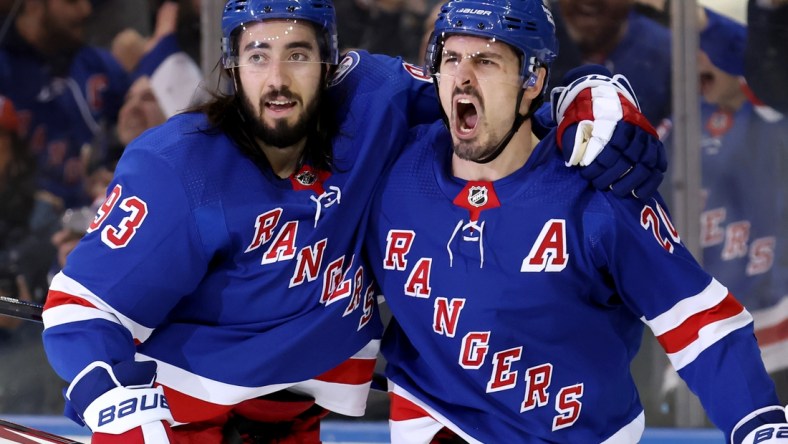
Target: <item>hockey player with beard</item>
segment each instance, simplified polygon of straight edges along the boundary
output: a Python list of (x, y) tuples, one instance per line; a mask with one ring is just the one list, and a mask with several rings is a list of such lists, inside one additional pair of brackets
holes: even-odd
[[(533, 147), (530, 114), (544, 92), (547, 73), (557, 50), (550, 12), (537, 0), (452, 0), (445, 5), (437, 19), (427, 55), (427, 71), (433, 75), (446, 120), (412, 130), (409, 142), (376, 192), (367, 244), (373, 271), (394, 317), (382, 341), (391, 398), (391, 437), (394, 444), (468, 441), (472, 443), (634, 443), (640, 441), (646, 420), (630, 370), (646, 325), (652, 330), (679, 373), (701, 401), (711, 420), (726, 434), (729, 443), (788, 444), (788, 425), (754, 338), (752, 317), (726, 288), (701, 268), (681, 242), (662, 197), (623, 199), (592, 189), (576, 170), (566, 168), (556, 141), (566, 146), (576, 136), (572, 124), (592, 115), (654, 132), (642, 116), (627, 81), (597, 65), (570, 73), (565, 88), (553, 91), (552, 107), (562, 124)], [(596, 101), (591, 109), (570, 105), (571, 98), (589, 88)]]
[[(333, 5), (329, 0), (229, 0), (223, 12), (223, 66), (230, 92), (141, 135), (126, 148), (104, 202), (84, 237), (52, 282), (44, 313), (44, 342), (51, 365), (68, 382), (66, 414), (92, 429), (92, 442), (267, 442), (319, 442), (319, 421), (329, 411), (352, 416), (363, 415), (382, 328), (375, 309), (370, 269), (361, 252), (374, 187), (405, 142), (408, 126), (440, 118), (429, 79), (401, 60), (352, 51), (339, 62)], [(647, 136), (604, 151), (620, 161), (596, 166), (596, 173), (611, 171), (615, 190), (655, 188), (665, 165), (642, 166), (628, 149), (658, 157), (660, 145)], [(610, 141), (630, 139), (614, 132)]]

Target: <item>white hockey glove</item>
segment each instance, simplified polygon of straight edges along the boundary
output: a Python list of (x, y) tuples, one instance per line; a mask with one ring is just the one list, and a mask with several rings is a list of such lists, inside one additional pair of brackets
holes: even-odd
[(667, 167), (666, 151), (655, 130), (640, 111), (639, 103), (627, 79), (620, 75), (613, 75), (601, 65), (585, 65), (568, 72), (562, 81), (563, 86), (554, 88), (551, 93), (552, 119), (558, 126), (556, 136), (567, 166), (582, 166), (581, 175), (592, 182), (597, 189), (610, 189), (619, 196), (633, 195), (646, 200), (660, 185)]
[(91, 444), (130, 444), (173, 443), (174, 439), (170, 426), (174, 421), (161, 387), (154, 387), (156, 365), (153, 361), (141, 362), (122, 362), (112, 366), (104, 362), (96, 362), (92, 363), (76, 376), (66, 391), (68, 404), (93, 433)]
[(743, 418), (733, 429), (730, 442), (733, 444), (788, 444), (788, 408), (784, 408), (780, 406), (769, 406), (755, 411)]

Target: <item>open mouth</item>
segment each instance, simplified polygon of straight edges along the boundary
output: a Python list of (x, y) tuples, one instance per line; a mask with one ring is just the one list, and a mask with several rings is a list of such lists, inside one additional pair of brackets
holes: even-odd
[(274, 100), (270, 101), (265, 101), (265, 108), (277, 114), (286, 113), (291, 110), (296, 106), (296, 102), (287, 100)]
[(713, 74), (706, 72), (702, 72), (699, 76), (699, 80), (701, 92), (703, 93), (713, 86), (715, 80)]
[(457, 135), (463, 138), (471, 137), (476, 130), (479, 117), (476, 103), (472, 100), (468, 98), (460, 98), (455, 100), (455, 126)]

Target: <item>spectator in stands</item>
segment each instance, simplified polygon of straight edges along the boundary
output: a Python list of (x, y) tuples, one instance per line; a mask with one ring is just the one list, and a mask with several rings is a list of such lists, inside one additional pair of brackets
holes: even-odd
[[(43, 295), (42, 290), (47, 288), (46, 271), (49, 262), (54, 256), (54, 249), (48, 244), (48, 231), (37, 222), (47, 220), (51, 222), (59, 216), (51, 209), (48, 219), (40, 217), (47, 204), (37, 197), (34, 182), (35, 161), (26, 145), (19, 136), (20, 119), (11, 101), (0, 95), (0, 296), (12, 297), (25, 301), (41, 302)], [(40, 338), (42, 326), (6, 316), (0, 316), (0, 354), (2, 361), (0, 368), (0, 413), (53, 414), (59, 410), (59, 394), (63, 385), (46, 363)]]
[(49, 208), (49, 218), (42, 215), (46, 203), (37, 201), (34, 182), (35, 162), (28, 147), (19, 136), (20, 119), (12, 102), (5, 97), (0, 96), (0, 295), (31, 300), (43, 298), (47, 287), (46, 274), (50, 258), (54, 258), (54, 252), (47, 241), (53, 225), (45, 223), (56, 218), (57, 210)]
[(120, 111), (117, 129), (119, 142), (124, 146), (129, 143), (143, 132), (148, 129), (161, 124), (165, 122), (167, 118), (151, 85), (150, 77), (146, 76), (142, 76), (136, 80), (129, 90), (125, 101)]
[[(741, 79), (745, 72), (745, 53), (747, 33), (745, 26), (727, 17), (707, 9), (703, 10), (699, 24), (701, 31), (698, 64), (701, 99), (701, 130), (702, 208), (700, 226), (700, 243), (704, 267), (724, 284), (753, 315), (755, 330), (765, 365), (775, 382), (783, 402), (788, 402), (788, 335), (784, 326), (788, 323), (788, 211), (785, 204), (788, 199), (788, 182), (785, 178), (788, 166), (788, 122), (778, 116), (764, 115), (746, 92)], [(671, 140), (669, 136), (665, 143), (670, 150)]]
[(21, 115), (23, 135), (29, 139), (38, 164), (38, 186), (60, 197), (67, 206), (79, 205), (85, 202), (82, 186), (88, 159), (100, 159), (108, 126), (113, 124), (129, 81), (127, 75), (107, 52), (84, 45), (86, 22), (92, 11), (90, 0), (25, 0), (0, 48), (0, 91), (13, 100)]
[(581, 0), (553, 0), (553, 11), (561, 50), (550, 76), (550, 88), (556, 86), (568, 70), (581, 64), (591, 63), (604, 65), (613, 73), (623, 74), (629, 79), (640, 101), (643, 113), (658, 130), (665, 119), (669, 117), (671, 112), (671, 46), (669, 29), (643, 15), (634, 9), (635, 0), (601, 0), (592, 2)]
[(423, 21), (430, 8), (435, 4), (436, 0), (348, 0), (336, 2), (338, 33), (340, 37), (340, 46), (345, 49), (360, 48), (371, 52), (403, 57), (406, 61), (420, 65), (423, 61), (423, 53), (419, 53), (419, 48)]
[[(87, 172), (99, 171), (106, 160), (107, 149), (124, 96), (131, 83), (131, 78), (108, 51), (85, 45), (85, 24), (91, 13), (90, 0), (25, 0), (0, 47), (0, 92), (13, 100), (19, 111), (23, 136), (29, 140), (37, 162), (37, 187), (52, 193), (63, 200), (65, 207), (77, 207), (91, 202), (84, 189)], [(163, 39), (154, 43), (138, 65), (134, 75), (151, 74), (175, 50)]]
[(161, 0), (138, 0), (134, 1), (124, 0), (90, 0), (93, 12), (86, 24), (86, 42), (90, 45), (105, 48), (109, 48), (119, 30), (126, 29), (132, 29), (141, 35), (151, 35), (153, 23), (151, 17)]

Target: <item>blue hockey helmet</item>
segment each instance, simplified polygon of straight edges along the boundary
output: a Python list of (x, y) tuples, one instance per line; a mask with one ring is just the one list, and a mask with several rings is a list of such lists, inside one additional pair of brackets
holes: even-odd
[[(475, 36), (504, 42), (520, 53), (522, 61), (520, 75), (524, 85), (535, 80), (533, 76), (539, 66), (548, 67), (557, 56), (558, 48), (553, 17), (548, 7), (543, 0), (451, 0), (443, 5), (435, 22), (434, 29), (430, 37), (426, 53), (426, 72), (432, 76), (438, 73), (444, 41), (448, 36), (457, 34)], [(548, 87), (546, 80), (542, 93)]]
[(222, 62), (225, 69), (235, 66), (236, 50), (234, 43), (234, 39), (246, 24), (274, 19), (300, 21), (307, 21), (315, 25), (322, 40), (321, 57), (323, 62), (331, 64), (338, 64), (339, 54), (335, 11), (332, 0), (228, 0), (224, 8), (222, 19)]

